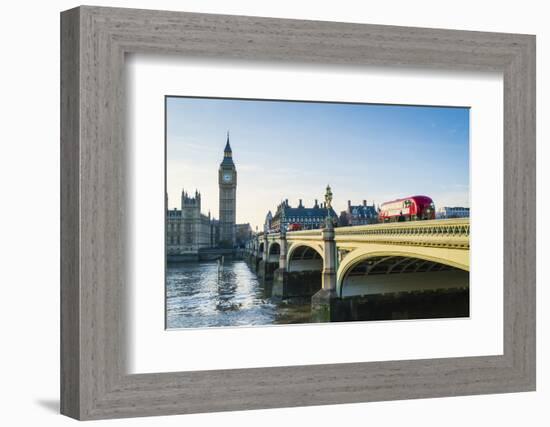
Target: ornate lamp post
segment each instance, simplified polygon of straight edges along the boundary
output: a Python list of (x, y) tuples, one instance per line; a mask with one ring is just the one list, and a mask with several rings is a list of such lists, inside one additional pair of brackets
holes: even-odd
[(325, 202), (327, 210), (326, 225), (328, 227), (332, 227), (332, 223), (331, 212), (332, 207), (331, 205), (333, 194), (331, 190), (330, 185), (327, 185), (326, 189), (325, 198)]

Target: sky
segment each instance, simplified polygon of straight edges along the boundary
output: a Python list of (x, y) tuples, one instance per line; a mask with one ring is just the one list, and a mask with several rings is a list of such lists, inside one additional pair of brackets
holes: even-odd
[(262, 231), (266, 214), (270, 210), (274, 213), (279, 202), (287, 198), (291, 206), (296, 206), (301, 198), (306, 207), (312, 206), (315, 199), (324, 200), (325, 187), (330, 184), (333, 194), (332, 206), (337, 213), (346, 209), (348, 200), (359, 205), (364, 199), (377, 205), (393, 199), (415, 195), (426, 195), (432, 198), (436, 206), (469, 206), (469, 108), (307, 102), (169, 97), (166, 101), (166, 124), (167, 188), (170, 208), (179, 207), (182, 188), (191, 193), (201, 191), (203, 213), (218, 217), (218, 168), (222, 159), (228, 130), (237, 172), (237, 223), (248, 223)]

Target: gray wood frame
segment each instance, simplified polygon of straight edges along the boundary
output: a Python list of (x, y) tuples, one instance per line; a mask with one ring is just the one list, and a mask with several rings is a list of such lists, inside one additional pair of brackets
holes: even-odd
[[(94, 7), (84, 6), (61, 13), (61, 413), (79, 419), (93, 419), (205, 412), (493, 393), (535, 390), (535, 36), (523, 35), (370, 25)], [(435, 359), (127, 375), (125, 368), (125, 310), (126, 258), (125, 197), (126, 193), (124, 119), (124, 57), (129, 52), (223, 58), (254, 59), (357, 66), (367, 64), (442, 68), (453, 70), (488, 70), (504, 72), (504, 355), (495, 356)]]

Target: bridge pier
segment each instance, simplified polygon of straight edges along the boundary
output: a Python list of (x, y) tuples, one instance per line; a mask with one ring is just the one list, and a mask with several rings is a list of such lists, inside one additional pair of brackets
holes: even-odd
[(255, 264), (255, 259), (256, 255), (255, 254), (255, 250), (252, 248), (250, 248), (246, 255), (245, 260), (249, 266), (251, 266)]
[(263, 251), (260, 250), (262, 245), (262, 243), (258, 237), (256, 237), (255, 244), (255, 245), (250, 262), (251, 269), (256, 273), (258, 272), (259, 264), (260, 262), (263, 258), (263, 252), (265, 252), (265, 246)]
[(249, 265), (252, 271), (256, 272), (257, 268), (258, 262), (259, 257), (258, 257), (257, 253), (252, 253), (249, 258)]
[(263, 248), (261, 260), (258, 261), (256, 268), (256, 272), (258, 276), (261, 280), (265, 280), (266, 278), (267, 269), (269, 253), (269, 244), (266, 232), (263, 237)]
[(266, 262), (264, 259), (260, 259), (257, 265), (256, 273), (259, 279), (263, 280), (265, 279), (266, 267)]
[(312, 322), (329, 322), (335, 320), (339, 314), (339, 300), (336, 289), (337, 280), (336, 275), (336, 243), (334, 239), (335, 234), (333, 225), (329, 218), (327, 218), (326, 225), (322, 232), (322, 237), (324, 245), (324, 259), (322, 275), (322, 288), (312, 296), (311, 305), (311, 312)]
[(274, 277), (274, 272), (277, 268), (279, 264), (271, 262), (270, 261), (266, 261), (262, 259), (258, 262), (257, 273), (258, 277), (263, 280), (267, 280), (269, 281), (273, 279)]
[(262, 261), (262, 257), (260, 256), (258, 257), (257, 257), (255, 261), (254, 271), (257, 275), (258, 273), (260, 264)]
[(279, 268), (274, 271), (273, 277), (272, 297), (284, 298), (287, 290), (288, 283), (287, 260), (286, 261), (287, 253), (287, 246), (286, 233), (283, 231), (281, 231), (279, 240), (280, 248), (279, 264)]
[(305, 271), (287, 272), (289, 271), (278, 268), (274, 273), (272, 296), (275, 298), (285, 299), (290, 298), (309, 298), (319, 289), (320, 275), (319, 271)]

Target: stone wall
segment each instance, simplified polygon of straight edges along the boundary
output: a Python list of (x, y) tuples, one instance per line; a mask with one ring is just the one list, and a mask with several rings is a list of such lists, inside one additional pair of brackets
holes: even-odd
[(278, 269), (274, 271), (273, 288), (272, 292), (273, 297), (283, 298), (283, 299), (295, 297), (310, 297), (321, 289), (321, 271), (310, 271), (290, 272)]

